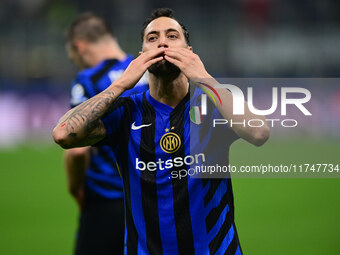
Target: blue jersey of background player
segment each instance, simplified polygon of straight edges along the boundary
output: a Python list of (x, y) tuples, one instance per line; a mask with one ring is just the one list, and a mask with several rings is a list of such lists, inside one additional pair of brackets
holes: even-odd
[[(91, 147), (90, 152), (91, 158), (87, 167), (85, 184), (87, 188), (97, 194), (110, 199), (114, 199), (123, 198), (123, 187), (119, 171), (119, 159), (115, 157), (115, 155), (112, 150), (106, 146), (102, 146), (98, 147)], [(106, 89), (109, 85), (121, 75), (133, 59), (132, 56), (127, 56), (124, 60), (110, 59), (105, 60), (99, 64), (91, 68), (87, 68), (79, 73), (73, 83), (71, 90), (71, 106), (72, 108), (101, 92)], [(148, 89), (147, 80), (144, 76), (138, 84), (132, 89), (122, 94), (124, 97), (133, 94), (143, 92)]]
[[(65, 152), (65, 160), (68, 184), (68, 189), (78, 203), (81, 213), (78, 232), (76, 241), (75, 254), (122, 254), (124, 242), (124, 217), (123, 184), (119, 172), (119, 159), (115, 157), (116, 152), (105, 145), (98, 147), (87, 147), (70, 149)], [(85, 13), (77, 17), (70, 26), (67, 32), (67, 48), (69, 56), (80, 70), (71, 87), (71, 104), (72, 108), (92, 97), (104, 90), (123, 73), (133, 59), (132, 56), (127, 55), (121, 50), (108, 25), (102, 18), (90, 13)], [(144, 91), (148, 88), (147, 83), (147, 78), (143, 77), (134, 89), (128, 91), (122, 96), (126, 96)]]

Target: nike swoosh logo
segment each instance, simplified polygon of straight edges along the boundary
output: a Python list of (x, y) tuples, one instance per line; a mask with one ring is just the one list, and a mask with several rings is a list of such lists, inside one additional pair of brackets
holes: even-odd
[(131, 125), (131, 129), (133, 130), (137, 130), (140, 129), (144, 127), (148, 127), (148, 126), (152, 125), (152, 123), (148, 124), (141, 125), (139, 126), (135, 126), (135, 122)]

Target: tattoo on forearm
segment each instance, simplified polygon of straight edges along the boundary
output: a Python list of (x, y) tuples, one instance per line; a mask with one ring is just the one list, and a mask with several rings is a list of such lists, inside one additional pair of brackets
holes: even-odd
[[(106, 112), (108, 110), (115, 99), (115, 95), (113, 91), (105, 91), (90, 99), (79, 105), (65, 114), (59, 121), (57, 125), (60, 125), (61, 127), (65, 127), (69, 137), (76, 138), (80, 131), (85, 133), (85, 135), (89, 136), (88, 139), (92, 139), (95, 138), (96, 134), (91, 134), (91, 131), (97, 126), (100, 119)], [(95, 136), (90, 138), (90, 135)]]

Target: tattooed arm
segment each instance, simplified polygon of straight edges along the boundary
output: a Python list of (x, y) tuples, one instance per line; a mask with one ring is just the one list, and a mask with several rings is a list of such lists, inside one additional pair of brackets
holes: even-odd
[(56, 143), (57, 143), (62, 147), (66, 149), (76, 147), (80, 147), (93, 144), (101, 140), (106, 134), (105, 127), (100, 119), (107, 111), (117, 97), (122, 93), (116, 92), (111, 88), (108, 89), (81, 104), (67, 112), (59, 121), (53, 132), (53, 137)]
[(101, 118), (109, 111), (110, 107), (119, 96), (126, 90), (133, 88), (145, 72), (149, 66), (163, 59), (163, 57), (156, 57), (164, 53), (164, 48), (159, 48), (142, 54), (130, 63), (130, 64), (121, 77), (118, 79), (105, 90), (99, 94), (89, 99), (66, 113), (59, 121), (53, 132), (53, 138), (57, 144), (66, 149), (91, 145), (103, 139), (106, 134), (106, 130)]

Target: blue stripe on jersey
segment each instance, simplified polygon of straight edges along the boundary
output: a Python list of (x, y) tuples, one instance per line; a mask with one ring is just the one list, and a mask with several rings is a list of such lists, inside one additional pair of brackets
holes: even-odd
[(88, 179), (87, 181), (86, 179), (86, 184), (89, 188), (97, 193), (102, 195), (106, 197), (107, 198), (112, 199), (116, 199), (123, 198), (123, 193), (121, 192), (117, 192), (117, 190), (109, 190), (103, 189), (100, 185), (96, 185), (92, 180)]
[(124, 188), (123, 187), (123, 185), (120, 179), (115, 178), (111, 176), (107, 176), (94, 172), (91, 168), (87, 170), (87, 176), (91, 179), (98, 181), (100, 181), (111, 184), (116, 187)]
[(238, 246), (236, 251), (235, 255), (242, 255), (242, 253), (240, 249), (240, 246)]
[(110, 163), (109, 165), (108, 162), (105, 162), (104, 158), (96, 155), (91, 155), (91, 163), (89, 169), (93, 168), (95, 164), (95, 166), (100, 166), (100, 174), (103, 174), (104, 178), (107, 175), (112, 174), (112, 176), (117, 176), (118, 174), (119, 176), (118, 171), (112, 171), (112, 167)]

